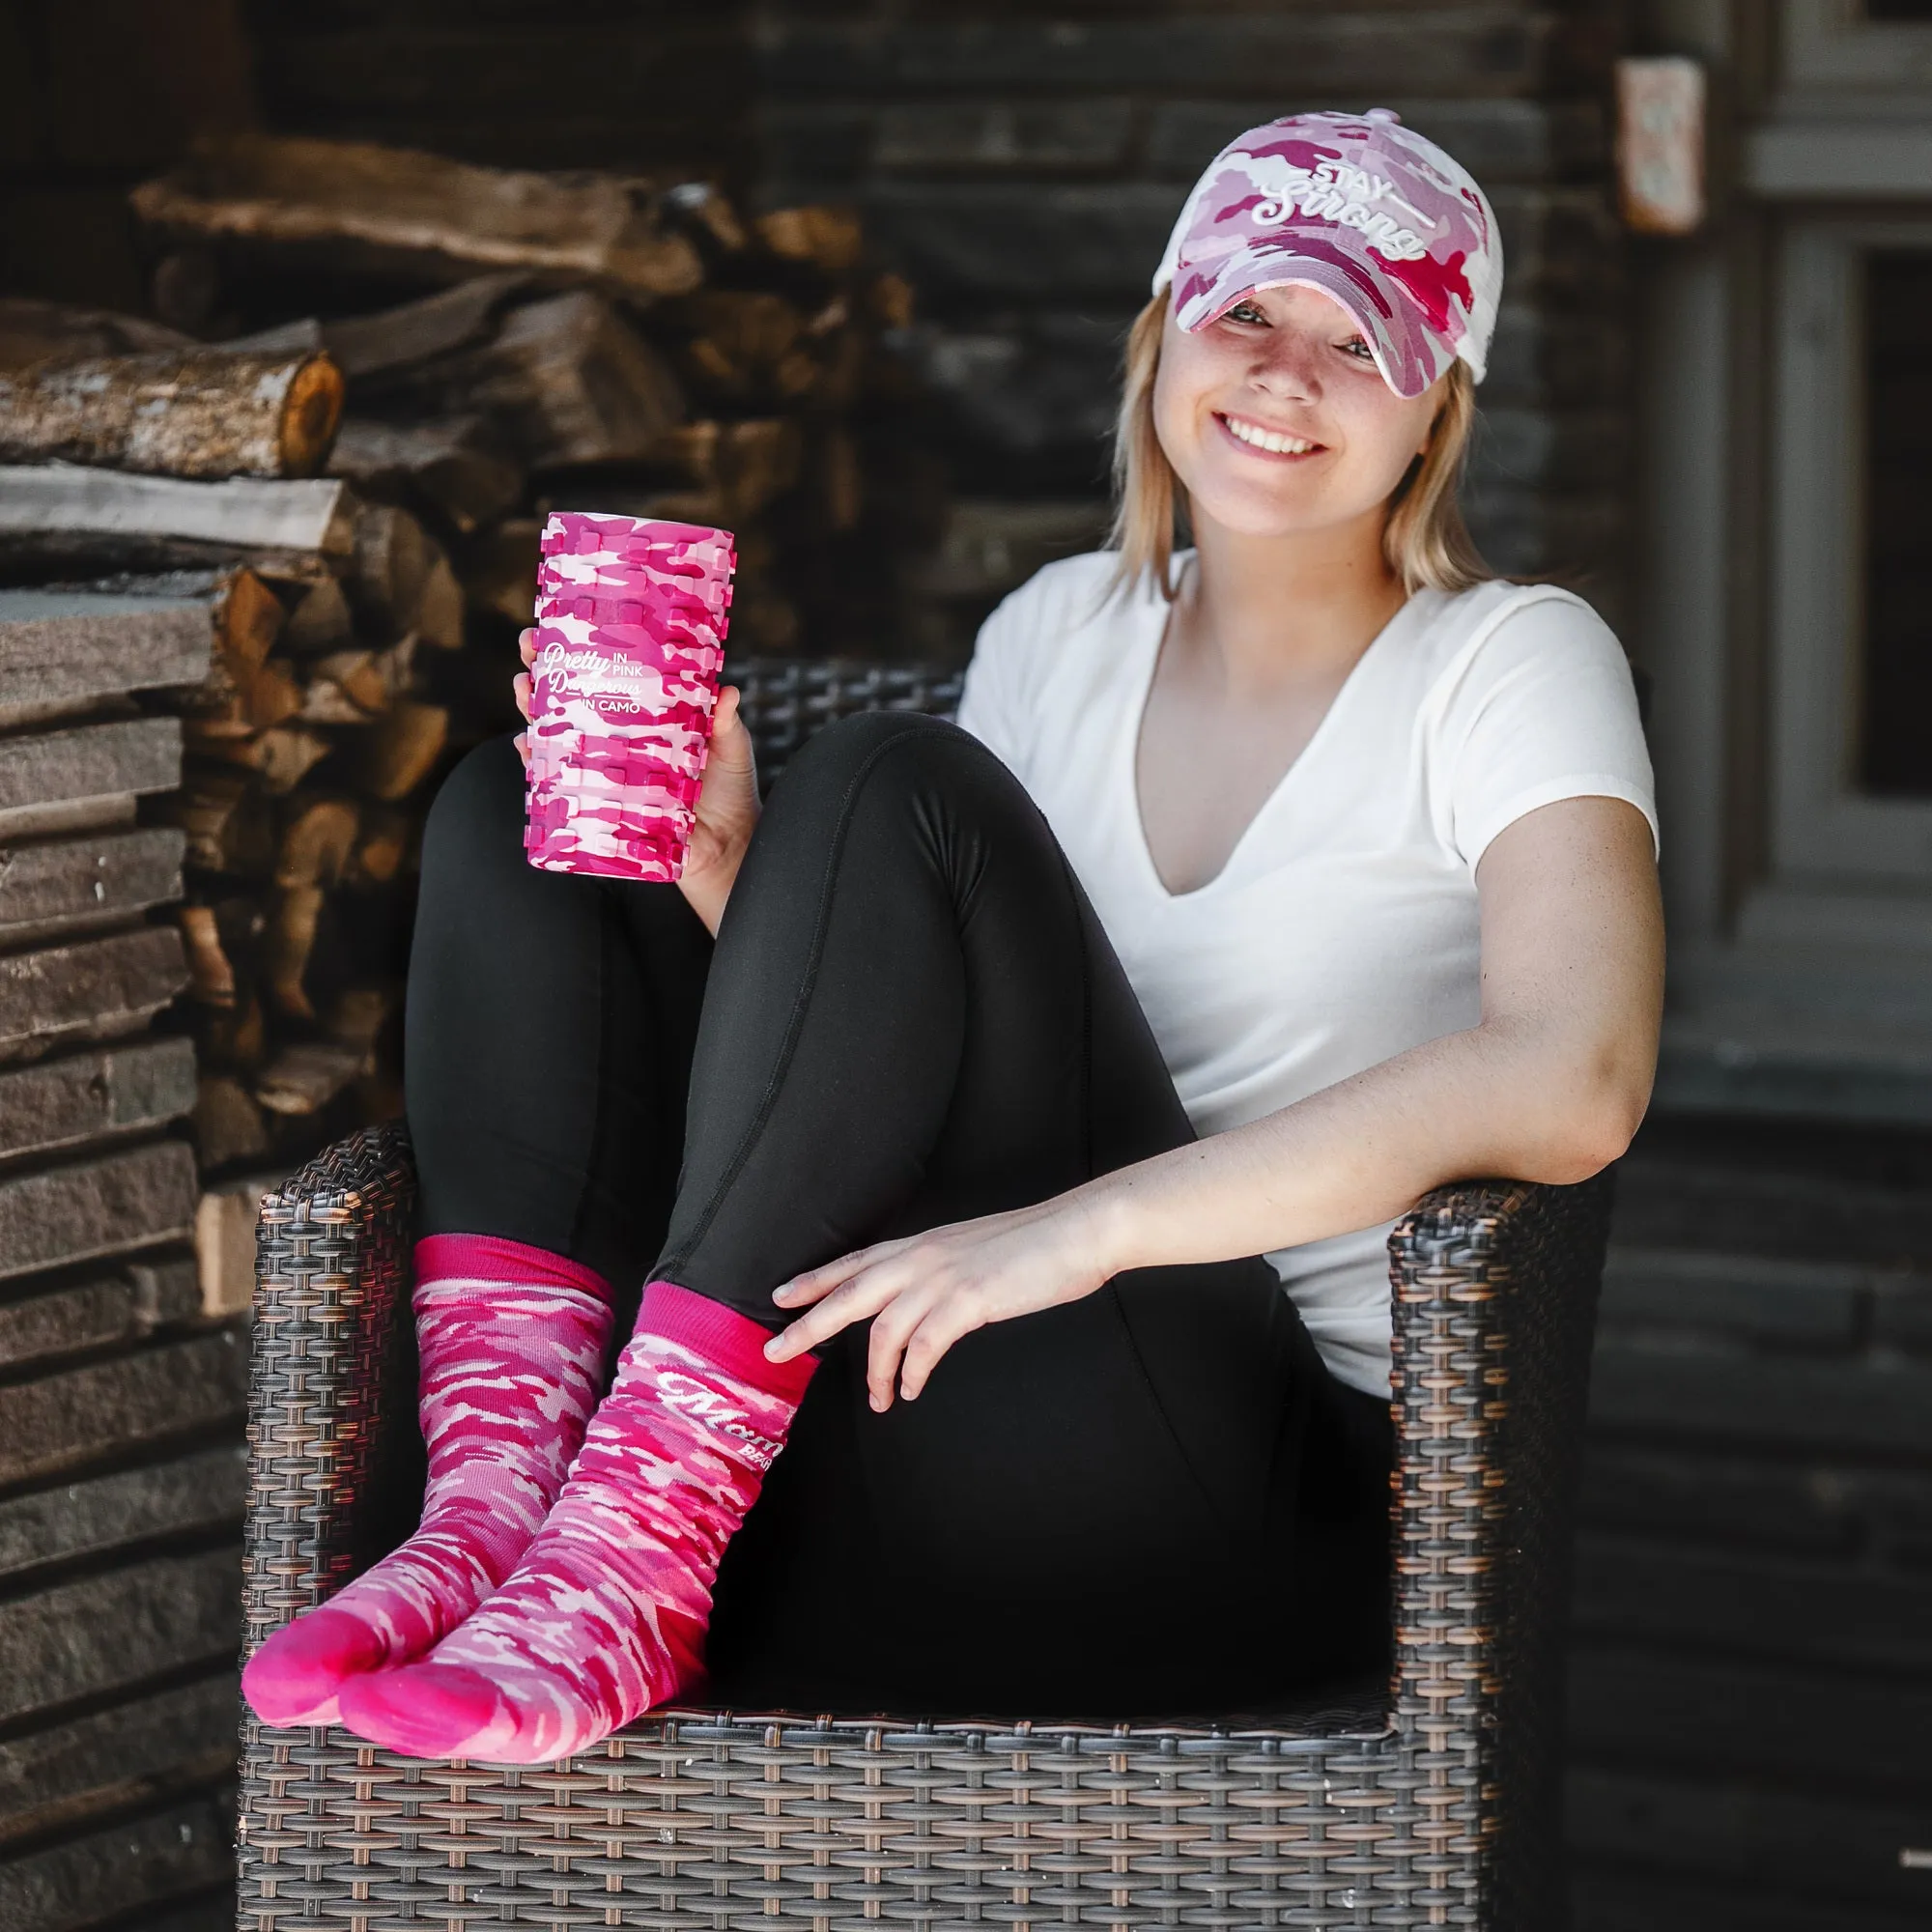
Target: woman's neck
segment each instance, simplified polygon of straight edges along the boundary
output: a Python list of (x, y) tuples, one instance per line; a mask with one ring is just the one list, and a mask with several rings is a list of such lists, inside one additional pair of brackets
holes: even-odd
[(1386, 560), (1381, 542), (1383, 513), (1379, 508), (1349, 525), (1294, 536), (1252, 536), (1200, 519), (1195, 529), (1196, 559), (1178, 599), (1173, 630), (1184, 653), (1217, 671), (1231, 694), (1264, 697), (1284, 686), (1343, 677), (1408, 598)]

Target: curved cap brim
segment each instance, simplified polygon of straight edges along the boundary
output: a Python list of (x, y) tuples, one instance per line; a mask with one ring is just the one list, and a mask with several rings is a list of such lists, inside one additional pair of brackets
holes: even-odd
[[(1286, 237), (1279, 247), (1252, 244), (1236, 253), (1211, 279), (1198, 268), (1186, 271), (1173, 300), (1178, 324), (1192, 332), (1210, 325), (1247, 296), (1264, 288), (1305, 286), (1333, 298), (1356, 323), (1387, 385), (1397, 395), (1408, 400), (1424, 394), (1456, 359), (1457, 351), (1428, 325), (1414, 297), (1393, 271), (1377, 270), (1316, 236)], [(1440, 271), (1428, 259), (1392, 266), (1399, 271)]]

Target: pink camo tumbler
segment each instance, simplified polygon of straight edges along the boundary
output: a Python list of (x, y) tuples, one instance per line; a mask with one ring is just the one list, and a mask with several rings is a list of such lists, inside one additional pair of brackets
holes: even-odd
[(726, 530), (605, 514), (560, 513), (550, 516), (542, 536), (528, 739), (526, 848), (529, 863), (540, 868), (658, 882), (675, 881), (682, 873), (710, 740), (735, 563), (734, 537)]

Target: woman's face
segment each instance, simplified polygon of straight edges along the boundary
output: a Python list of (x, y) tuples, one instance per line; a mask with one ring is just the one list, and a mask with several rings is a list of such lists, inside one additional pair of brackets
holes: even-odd
[(1258, 537), (1308, 533), (1354, 522), (1383, 505), (1427, 440), (1439, 403), (1440, 383), (1415, 399), (1398, 398), (1383, 381), (1354, 322), (1335, 299), (1310, 288), (1282, 287), (1257, 291), (1199, 332), (1182, 331), (1168, 313), (1153, 395), (1153, 419), (1160, 444), (1188, 494), (1190, 515)]

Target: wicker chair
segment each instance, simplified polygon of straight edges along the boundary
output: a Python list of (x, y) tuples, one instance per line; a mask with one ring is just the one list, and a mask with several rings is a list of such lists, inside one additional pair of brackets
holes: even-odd
[[(1565, 1918), (1558, 1847), (1560, 1654), (1572, 1500), (1609, 1201), (1607, 1179), (1576, 1189), (1484, 1181), (1436, 1190), (1391, 1236), (1399, 1466), (1391, 1501), (1397, 1583), (1393, 1680), (1344, 1705), (1208, 1722), (1104, 1727), (997, 1715), (979, 1721), (676, 1709), (654, 1713), (589, 1753), (542, 1769), (408, 1760), (333, 1728), (280, 1730), (243, 1721), (239, 1923), (254, 1932), (445, 1927), (863, 1928), (956, 1926), (1458, 1927), (1547, 1932)], [(406, 1129), (392, 1123), (329, 1148), (261, 1206), (250, 1411), (251, 1483), (244, 1552), (248, 1646), (357, 1574), (407, 1529), (415, 1440), (408, 1292), (413, 1176)], [(948, 710), (957, 689), (910, 670), (738, 667), (768, 768), (825, 718), (867, 707)]]

